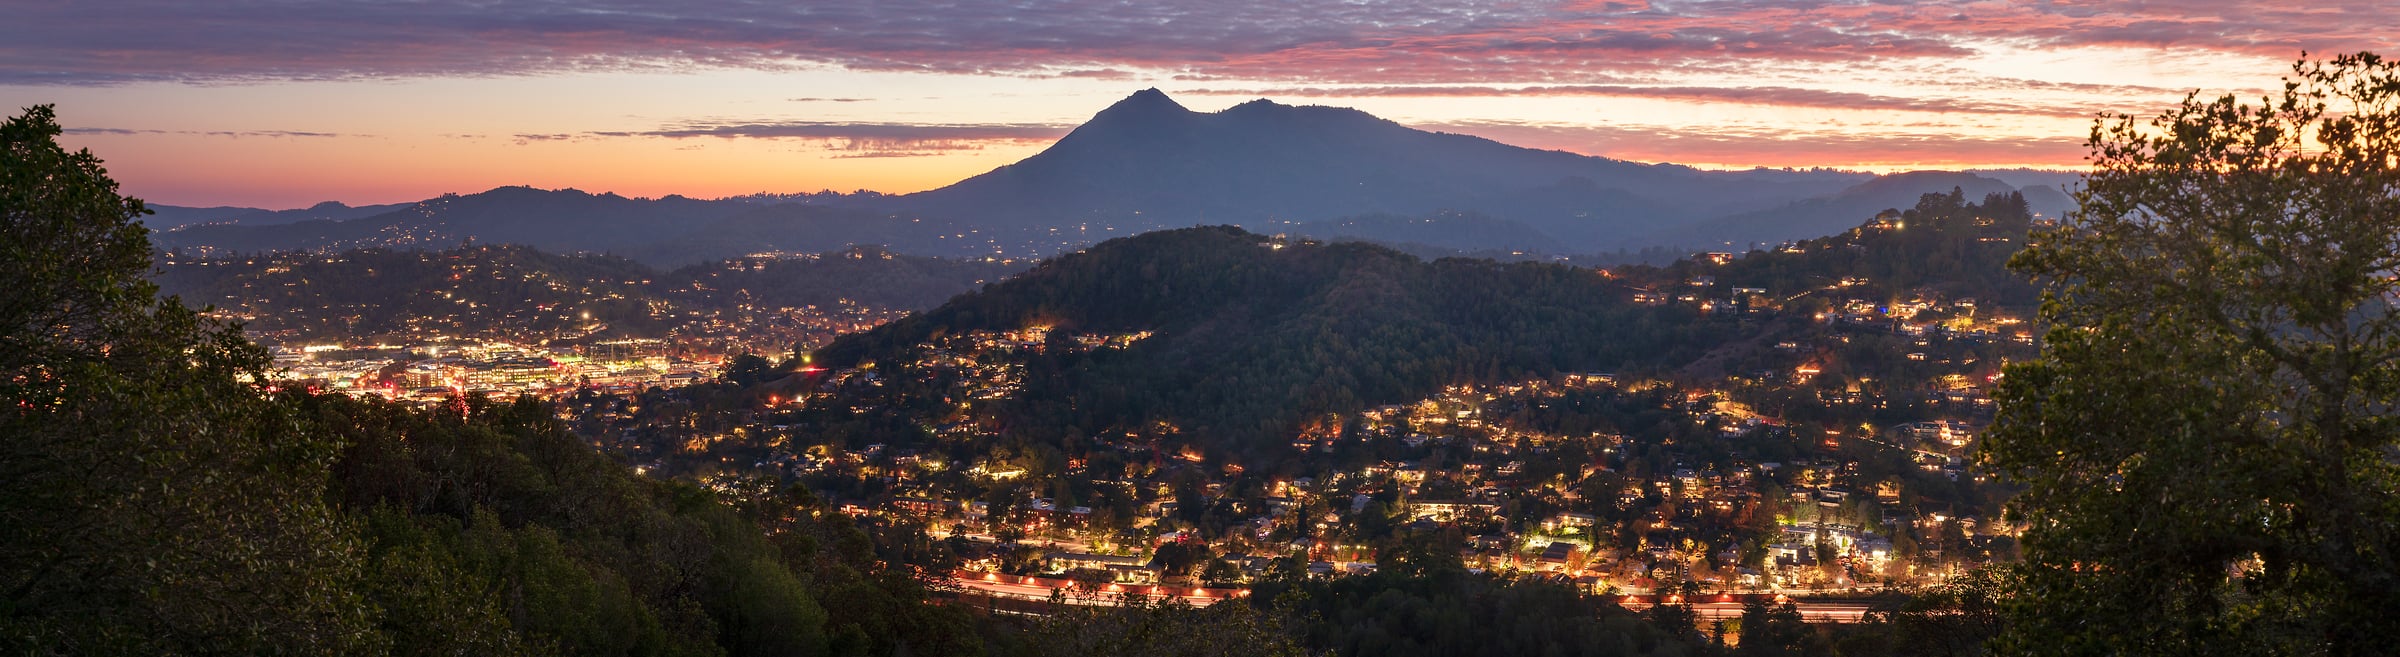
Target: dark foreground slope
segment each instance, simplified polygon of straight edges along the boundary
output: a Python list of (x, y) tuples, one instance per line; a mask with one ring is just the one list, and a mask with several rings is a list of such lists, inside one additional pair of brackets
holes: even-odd
[(144, 280), (152, 253), (139, 200), (123, 199), (90, 153), (69, 153), (55, 143), (62, 130), (46, 105), (0, 123), (0, 235), (0, 278), (11, 294), (0, 313), (0, 480), (0, 655), (666, 655), (977, 654), (983, 646), (972, 619), (959, 609), (928, 605), (916, 574), (844, 517), (775, 482), (724, 482), (714, 490), (648, 479), (563, 430), (551, 406), (530, 400), (500, 406), (472, 398), (430, 410), (281, 391), (266, 383), (267, 357), (235, 328), (208, 321)]

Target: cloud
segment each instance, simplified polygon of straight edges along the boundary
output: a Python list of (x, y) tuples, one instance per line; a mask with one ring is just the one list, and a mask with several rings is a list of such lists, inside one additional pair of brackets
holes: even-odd
[(0, 31), (0, 84), (106, 84), (151, 80), (207, 82), (533, 74), (593, 70), (644, 70), (731, 67), (778, 70), (831, 65), (853, 69), (1104, 78), (1158, 75), (1312, 83), (1407, 84), (1430, 82), (1600, 84), (1612, 77), (1784, 67), (1795, 71), (1886, 67), (1897, 61), (1937, 61), (1972, 56), (1995, 43), (2030, 49), (2082, 46), (2170, 47), (2287, 57), (2297, 53), (2389, 49), (2400, 36), (2400, 14), (2366, 3), (2334, 4), (2255, 0), (2045, 2), (1812, 0), (1643, 2), (1538, 1), (1491, 3), (1414, 0), (1305, 3), (1282, 0), (1161, 1), (1097, 0), (824, 0), (796, 3), (749, 0), (529, 0), (496, 4), (479, 0), (294, 0), (276, 3), (98, 0), (15, 4)]
[(832, 156), (837, 159), (899, 158), (930, 157), (944, 155), (949, 151), (866, 151)]
[(1506, 87), (1465, 85), (1434, 86), (1294, 87), (1255, 89), (1196, 89), (1179, 92), (1202, 95), (1315, 97), (1320, 98), (1373, 97), (1502, 97), (1581, 96), (1619, 97), (1821, 108), (2003, 114), (2079, 117), (2092, 116), (2099, 108), (2086, 109), (1940, 97), (1903, 97), (1840, 91), (1785, 87), (1716, 87), (1690, 86), (1587, 85)]
[(133, 129), (102, 127), (63, 128), (63, 133), (72, 134), (118, 135), (142, 135), (165, 134), (229, 137), (324, 138), (348, 136), (338, 133), (283, 130), (223, 130), (209, 131), (187, 130)]
[(1975, 166), (2030, 166), (2046, 168), (2079, 168), (2086, 144), (2075, 137), (1975, 136), (1937, 127), (1913, 130), (1900, 126), (1870, 131), (1816, 131), (1737, 126), (1666, 126), (1562, 124), (1513, 121), (1468, 120), (1415, 125), (1424, 129), (1474, 135), (1521, 146), (1561, 150), (1641, 162), (1669, 162), (1725, 168), (1770, 167), (1810, 167), (1833, 163), (1883, 170)]
[(642, 131), (603, 131), (557, 134), (516, 134), (518, 144), (547, 141), (565, 141), (598, 138), (643, 138), (688, 139), (700, 138), (797, 140), (812, 142), (825, 149), (846, 152), (846, 157), (912, 157), (981, 149), (994, 144), (1027, 144), (1051, 142), (1067, 133), (1074, 126), (1030, 123), (940, 124), (791, 121), (758, 122), (692, 121)]

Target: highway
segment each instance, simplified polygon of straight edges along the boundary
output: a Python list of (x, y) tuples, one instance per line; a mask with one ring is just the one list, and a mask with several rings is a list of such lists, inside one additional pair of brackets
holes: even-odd
[[(1121, 597), (1128, 593), (1156, 600), (1177, 599), (1196, 607), (1204, 607), (1223, 600), (1248, 595), (1247, 589), (1206, 589), (1202, 588), (1111, 584), (1098, 593), (1070, 594), (1066, 603), (1079, 605), (1118, 606)], [(956, 582), (967, 595), (1042, 601), (1048, 601), (1056, 589), (1067, 584), (1063, 580), (1020, 576), (961, 573)]]

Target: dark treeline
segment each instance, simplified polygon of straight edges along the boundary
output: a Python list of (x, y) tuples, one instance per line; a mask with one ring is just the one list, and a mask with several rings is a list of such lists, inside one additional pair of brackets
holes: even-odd
[[(1874, 602), (1863, 623), (1849, 626), (1805, 623), (1794, 603), (1749, 602), (1742, 617), (1720, 621), (1701, 619), (1688, 605), (1662, 604), (1637, 613), (1553, 577), (1468, 572), (1438, 535), (1420, 533), (1391, 537), (1379, 546), (1382, 568), (1369, 575), (1331, 579), (1307, 579), (1290, 570), (1257, 586), (1253, 606), (1281, 616), (1307, 648), (1345, 657), (1480, 656), (1548, 655), (1586, 657), (1678, 656), (1709, 657), (1796, 657), (1804, 655), (1915, 657), (1980, 655), (1984, 643), (2000, 632), (2008, 582), (1996, 570), (1976, 570), (1954, 583), (1908, 596), (1888, 596)], [(1702, 597), (1700, 587), (1688, 582), (1664, 586), (1694, 599)]]

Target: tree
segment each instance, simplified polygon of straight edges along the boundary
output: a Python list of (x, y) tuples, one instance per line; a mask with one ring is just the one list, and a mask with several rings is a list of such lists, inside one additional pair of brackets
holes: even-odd
[(1746, 603), (1739, 624), (1740, 630), (1738, 646), (1734, 653), (1738, 657), (1773, 657), (1808, 654), (1810, 631), (1795, 603), (1788, 601), (1777, 604), (1754, 598)]
[(2193, 97), (2146, 125), (2121, 114), (2096, 123), (2090, 141), (2095, 167), (2077, 196), (2082, 208), (2056, 229), (2038, 233), (2011, 266), (2045, 280), (2046, 343), (2040, 360), (2012, 365), (1997, 392), (2002, 410), (1979, 455), (1983, 465), (2025, 485), (2010, 514), (2024, 524), (2022, 584), (1999, 647), (2014, 654), (2370, 654), (2384, 652), (2400, 630), (2400, 570), (2400, 469), (2393, 463), (2400, 436), (2400, 313), (2395, 312), (2400, 264), (2400, 67), (2368, 53), (2297, 63), (2280, 96), (2249, 105), (2230, 95), (2210, 102)]
[(121, 197), (94, 155), (62, 149), (52, 108), (38, 105), (0, 125), (0, 289), (0, 425), (0, 651), (15, 653), (364, 652), (375, 648), (368, 611), (353, 585), (361, 575), (360, 546), (321, 495), (338, 445), (311, 433), (259, 388), (268, 359), (236, 329), (206, 320), (174, 299), (160, 300), (144, 275), (151, 263), (147, 231), (133, 220), (147, 212), (140, 201)]
[(1045, 656), (1119, 655), (1129, 657), (1191, 657), (1238, 656), (1295, 657), (1310, 654), (1297, 643), (1294, 628), (1289, 628), (1280, 615), (1256, 608), (1240, 600), (1196, 608), (1177, 600), (1163, 602), (1127, 595), (1120, 606), (1053, 604), (1049, 615), (1032, 624), (1026, 654)]
[(1876, 634), (1891, 646), (1871, 654), (1934, 657), (1975, 657), (1988, 654), (1991, 641), (2006, 628), (2005, 606), (2018, 585), (2008, 565), (1991, 565), (1966, 571), (1940, 584), (1919, 589), (1899, 605), (1874, 614), (1860, 634)]
[(744, 353), (734, 357), (728, 365), (722, 377), (725, 381), (741, 387), (750, 387), (766, 381), (771, 375), (774, 366), (764, 358), (755, 354)]

